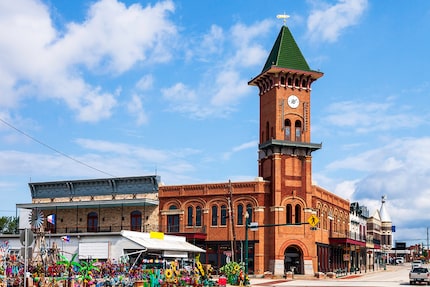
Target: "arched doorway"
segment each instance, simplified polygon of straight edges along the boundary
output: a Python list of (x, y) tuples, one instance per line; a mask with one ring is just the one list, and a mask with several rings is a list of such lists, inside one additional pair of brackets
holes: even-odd
[(303, 265), (303, 253), (301, 249), (297, 246), (295, 245), (294, 245), (287, 247), (284, 253), (284, 272), (294, 271), (294, 274), (304, 274)]

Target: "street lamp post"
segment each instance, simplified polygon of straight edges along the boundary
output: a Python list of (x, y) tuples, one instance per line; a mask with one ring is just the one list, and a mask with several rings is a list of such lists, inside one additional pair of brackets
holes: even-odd
[(248, 274), (248, 258), (249, 254), (248, 247), (248, 238), (249, 218), (249, 214), (247, 211), (245, 214), (245, 244), (244, 248), (245, 256), (245, 275), (247, 278)]

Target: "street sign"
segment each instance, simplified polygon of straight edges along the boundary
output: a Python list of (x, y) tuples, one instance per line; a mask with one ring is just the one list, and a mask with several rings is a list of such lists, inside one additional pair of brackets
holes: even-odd
[(312, 227), (314, 227), (318, 224), (319, 220), (317, 216), (313, 214), (309, 217), (308, 222)]
[[(34, 233), (29, 229), (25, 230), (20, 231), (20, 241), (23, 246), (29, 246), (33, 243), (34, 237)], [(27, 234), (27, 239), (26, 236), (26, 232)]]
[(258, 231), (258, 222), (250, 222), (249, 225), (250, 230), (253, 231)]

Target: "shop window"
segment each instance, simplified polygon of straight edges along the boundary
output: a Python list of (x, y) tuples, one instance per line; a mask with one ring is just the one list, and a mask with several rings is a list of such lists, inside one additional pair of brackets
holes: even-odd
[(141, 231), (142, 221), (142, 214), (141, 212), (136, 210), (136, 211), (131, 212), (130, 217), (130, 221), (131, 231)]
[(87, 232), (97, 232), (98, 230), (98, 214), (95, 212), (90, 212), (87, 216)]

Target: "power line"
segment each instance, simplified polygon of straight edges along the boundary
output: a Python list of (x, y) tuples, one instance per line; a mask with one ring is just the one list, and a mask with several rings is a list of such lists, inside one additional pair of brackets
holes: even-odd
[(32, 136), (17, 128), (11, 124), (1, 118), (0, 117), (0, 121), (4, 124), (8, 126), (18, 132), (34, 141), (43, 146), (61, 155), (62, 156), (67, 158), (75, 162), (94, 170), (107, 175), (111, 177), (116, 177), (116, 176), (101, 170), (72, 157), (66, 154), (39, 140)]

